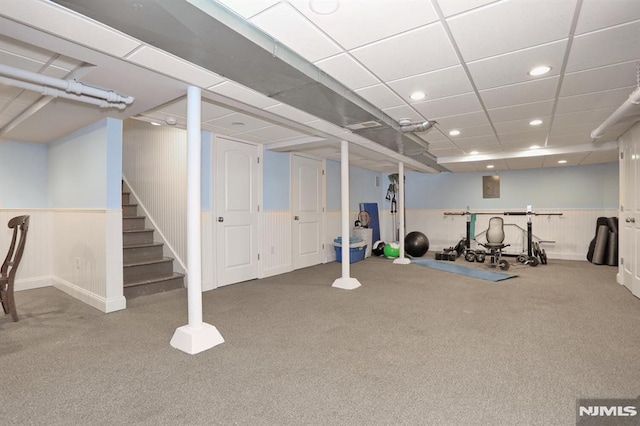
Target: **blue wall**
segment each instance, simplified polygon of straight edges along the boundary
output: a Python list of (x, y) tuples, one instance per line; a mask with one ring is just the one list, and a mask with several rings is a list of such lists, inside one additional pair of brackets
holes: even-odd
[(47, 175), (48, 171), (47, 162), (47, 144), (28, 143), (9, 141), (2, 141), (0, 145), (0, 208), (47, 208)]
[(48, 187), (49, 207), (56, 208), (119, 208), (121, 204), (122, 150), (122, 121), (113, 119), (104, 119), (49, 144), (48, 167), (49, 183)]
[[(385, 177), (380, 173), (367, 170), (358, 167), (350, 166), (349, 179), (350, 210), (359, 210), (359, 203), (363, 202), (374, 203), (378, 203), (379, 209), (385, 207), (384, 200), (384, 194), (386, 194), (386, 185), (388, 182)], [(327, 210), (341, 210), (341, 167), (339, 162), (329, 160), (327, 163)], [(378, 177), (381, 183), (379, 187), (375, 187), (376, 177)]]
[(282, 153), (265, 150), (263, 158), (263, 198), (264, 210), (270, 210), (274, 211), (281, 210), (289, 210), (290, 206), (290, 153)]
[[(424, 174), (412, 172), (406, 174), (406, 208), (423, 209), (464, 209), (468, 206), (472, 209), (508, 208), (515, 209), (525, 209), (527, 205), (532, 205), (534, 209), (574, 208), (581, 209), (618, 209), (619, 170), (618, 162), (592, 165), (508, 171), (489, 173), (456, 173)], [(484, 199), (482, 192), (482, 176), (495, 175), (500, 176), (500, 199)]]

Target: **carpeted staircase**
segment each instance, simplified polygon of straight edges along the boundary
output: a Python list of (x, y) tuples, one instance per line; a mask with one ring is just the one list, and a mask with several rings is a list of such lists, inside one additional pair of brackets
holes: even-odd
[(184, 287), (184, 275), (173, 271), (173, 258), (163, 256), (163, 243), (154, 242), (154, 229), (145, 229), (145, 216), (138, 216), (137, 204), (131, 203), (130, 194), (123, 186), (122, 197), (123, 233), (123, 265), (124, 295), (127, 299), (139, 296), (172, 290)]

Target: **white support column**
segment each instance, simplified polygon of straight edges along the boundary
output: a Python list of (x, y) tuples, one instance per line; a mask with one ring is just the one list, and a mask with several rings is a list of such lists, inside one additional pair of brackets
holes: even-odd
[(357, 288), (361, 286), (360, 282), (355, 278), (350, 278), (350, 256), (349, 233), (349, 156), (348, 152), (349, 150), (348, 141), (342, 139), (341, 144), (341, 234), (342, 242), (341, 253), (342, 277), (335, 280), (332, 287), (350, 290)]
[(177, 328), (170, 342), (171, 346), (189, 354), (196, 354), (213, 347), (224, 342), (223, 338), (215, 327), (202, 321), (202, 292), (201, 271), (202, 267), (201, 238), (201, 107), (201, 89), (190, 85), (187, 94), (187, 249), (188, 289), (188, 325)]
[(399, 257), (392, 262), (395, 264), (410, 264), (411, 260), (405, 257), (404, 236), (405, 238), (405, 207), (404, 192), (405, 194), (404, 185), (404, 162), (399, 162), (398, 202), (399, 228), (399, 234), (398, 243), (400, 247)]

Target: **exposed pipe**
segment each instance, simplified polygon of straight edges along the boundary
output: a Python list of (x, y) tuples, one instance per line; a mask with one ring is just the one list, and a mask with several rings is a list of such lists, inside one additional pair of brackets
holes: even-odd
[(25, 81), (55, 88), (60, 89), (68, 93), (73, 93), (77, 95), (84, 95), (95, 98), (102, 99), (110, 103), (122, 103), (129, 105), (133, 102), (135, 98), (131, 96), (123, 96), (111, 90), (106, 90), (93, 87), (74, 80), (65, 80), (52, 77), (41, 74), (20, 69), (0, 64), (0, 74), (19, 80)]
[(124, 109), (127, 105), (121, 102), (116, 103), (94, 97), (69, 93), (53, 88), (10, 78), (0, 76), (0, 84), (4, 84), (35, 92), (38, 92), (45, 96), (58, 97), (95, 105), (96, 105), (102, 108), (111, 108)]
[(431, 121), (426, 121), (419, 123), (413, 123), (405, 124), (401, 122), (400, 130), (404, 133), (408, 133), (423, 132), (432, 129), (435, 122)]
[(591, 132), (591, 138), (595, 140), (602, 137), (607, 129), (621, 121), (629, 110), (640, 105), (640, 86), (635, 91), (630, 94), (629, 98), (608, 117), (601, 125)]

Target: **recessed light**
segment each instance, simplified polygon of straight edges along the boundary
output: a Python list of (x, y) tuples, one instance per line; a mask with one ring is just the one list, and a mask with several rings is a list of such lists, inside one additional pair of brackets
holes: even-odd
[(480, 153), (477, 151), (472, 151), (468, 154), (473, 155), (477, 155)]
[(486, 168), (488, 169), (492, 169), (496, 166), (492, 165), (487, 165)]
[(426, 98), (426, 94), (423, 92), (415, 92), (410, 95), (410, 96), (412, 100), (421, 100)]
[(543, 121), (539, 119), (535, 119), (531, 121), (530, 120), (529, 125), (533, 126), (537, 126), (543, 123)]
[(532, 145), (528, 148), (534, 150), (536, 149), (538, 149), (541, 147), (538, 145)]
[(551, 70), (551, 67), (547, 66), (540, 66), (533, 68), (528, 74), (531, 76), (538, 76), (543, 75), (547, 73)]
[(241, 122), (232, 122), (231, 124), (232, 126), (236, 126), (240, 127), (245, 125), (245, 123)]
[(157, 122), (153, 121), (151, 121), (150, 124), (154, 126), (160, 126), (161, 124)]
[(309, 0), (309, 6), (312, 11), (318, 14), (324, 15), (328, 15), (333, 13), (337, 11), (339, 7), (339, 0)]
[(558, 164), (563, 164), (567, 163), (567, 160), (560, 160), (559, 159)]
[(449, 131), (449, 135), (452, 136), (457, 136), (461, 134), (462, 133), (458, 130), (454, 130), (456, 129)]

